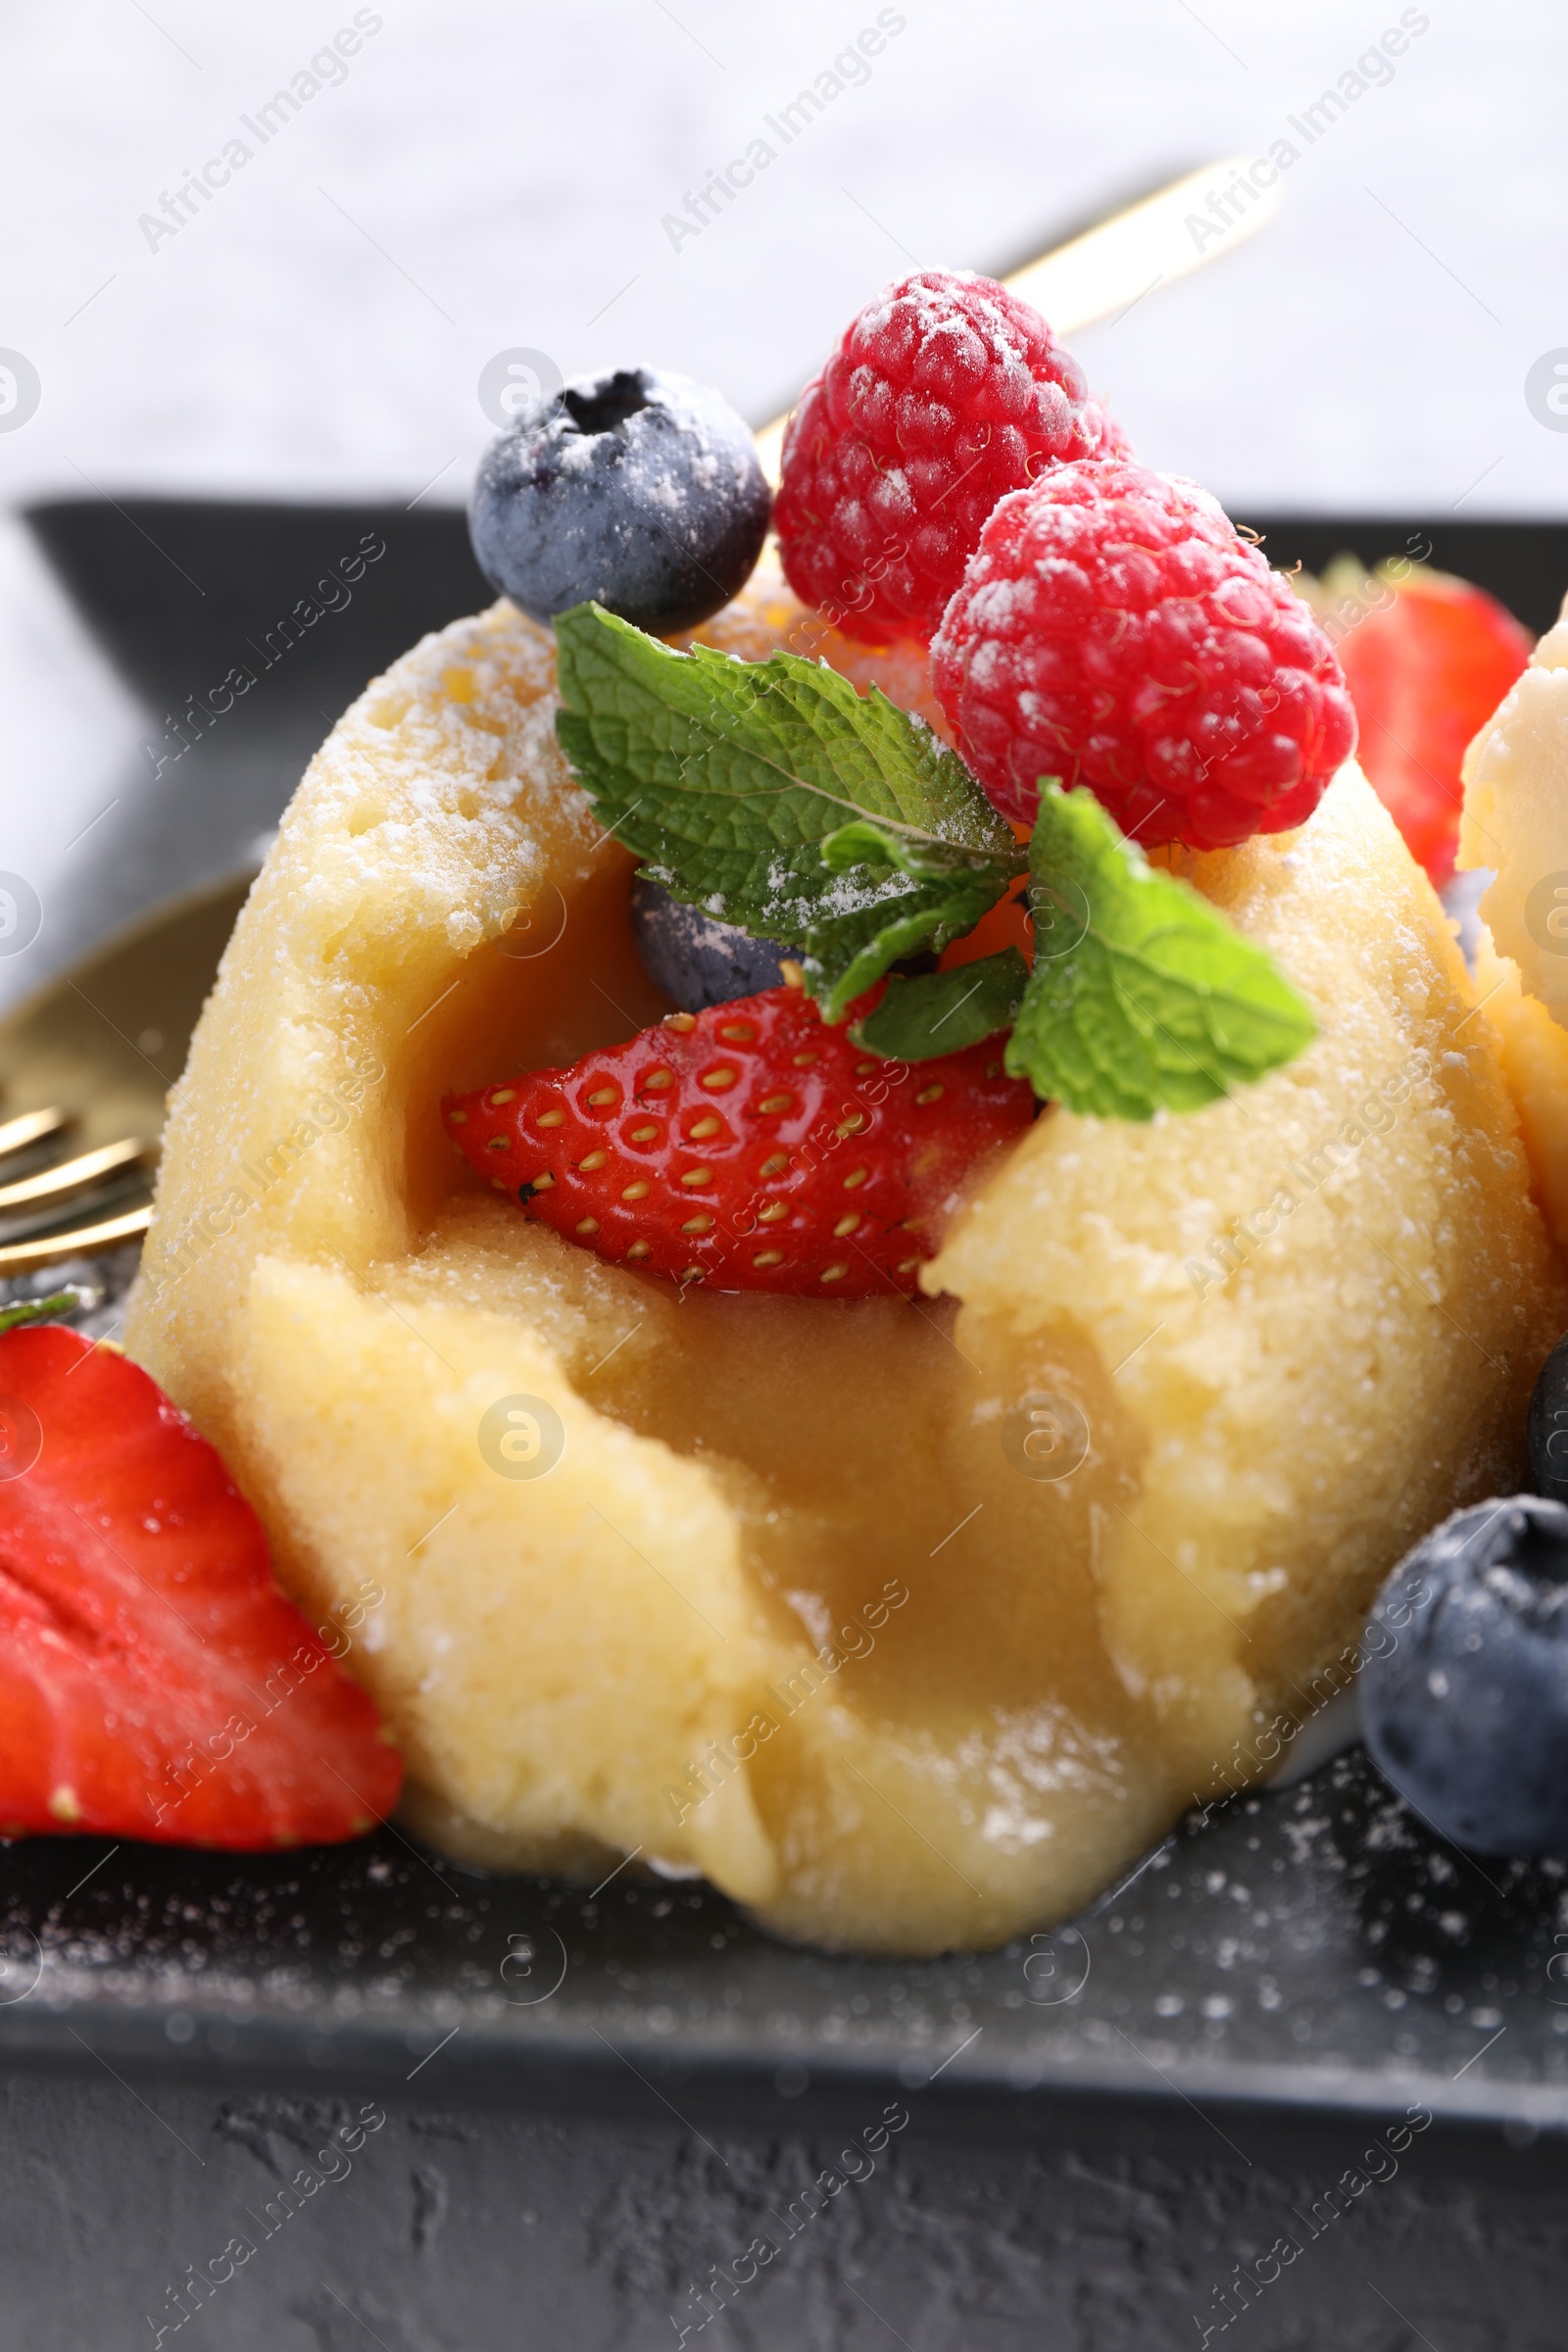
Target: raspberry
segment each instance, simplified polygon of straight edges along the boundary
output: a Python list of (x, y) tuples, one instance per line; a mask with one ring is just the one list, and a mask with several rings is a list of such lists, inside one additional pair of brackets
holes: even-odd
[[(827, 1027), (801, 989), (783, 986), (666, 1020), (567, 1068), (545, 1068), (443, 1102), (448, 1133), (477, 1172), (562, 1235), (601, 1256), (684, 1283), (707, 1278), (712, 1287), (841, 1298), (914, 1293), (919, 1265), (934, 1251), (945, 1219), (982, 1156), (1028, 1126), (1037, 1106), (1029, 1085), (1003, 1075), (1000, 1038), (914, 1065), (888, 1061), (855, 1045), (847, 1027)], [(881, 989), (852, 1007), (852, 1018), (871, 1009)]]
[(786, 576), (803, 600), (828, 611), (845, 633), (872, 643), (903, 635), (929, 641), (998, 501), (1054, 464), (1100, 453), (1110, 428), (1075, 363), (1037, 312), (989, 278), (930, 270), (894, 283), (859, 315), (799, 404), (785, 441), (774, 516)]
[(1033, 822), (1042, 776), (1089, 786), (1124, 830), (1145, 846), (1173, 841), (1207, 850), (1301, 824), (1355, 743), (1355, 719), (1341, 668), (1322, 629), (1255, 546), (1241, 539), (1216, 502), (1195, 484), (1125, 462), (1061, 466), (996, 507), (932, 648), (935, 689), (961, 750), (997, 808), (1011, 819)]

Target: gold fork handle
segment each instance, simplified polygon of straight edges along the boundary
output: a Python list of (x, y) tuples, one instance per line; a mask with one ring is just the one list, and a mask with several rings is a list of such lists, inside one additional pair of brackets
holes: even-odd
[(0, 1213), (8, 1217), (24, 1211), (46, 1209), (69, 1199), (74, 1193), (103, 1186), (106, 1181), (153, 1158), (155, 1149), (137, 1139), (126, 1139), (59, 1163), (36, 1175), (0, 1187)]
[[(1239, 156), (1222, 159), (1109, 217), (1070, 242), (1027, 264), (1002, 282), (1041, 311), (1058, 336), (1068, 336), (1096, 320), (1125, 312), (1145, 296), (1235, 249), (1272, 219), (1280, 200), (1279, 175), (1268, 185), (1255, 185), (1256, 157)], [(755, 440), (767, 479), (777, 485), (783, 435), (790, 418), (788, 413), (759, 430)]]
[(58, 1106), (16, 1115), (0, 1124), (0, 1157), (37, 1147), (61, 1135), (74, 1124), (73, 1115)]
[(1272, 165), (1273, 182), (1257, 186), (1250, 176), (1259, 164), (1256, 157), (1233, 156), (1213, 163), (1102, 221), (1077, 238), (1022, 268), (1003, 282), (1045, 315), (1057, 336), (1066, 337), (1099, 319), (1121, 314), (1160, 286), (1173, 282), (1240, 246), (1274, 217), (1280, 202), (1279, 174)]
[(0, 1277), (14, 1276), (75, 1256), (97, 1254), (145, 1235), (151, 1218), (151, 1204), (144, 1204), (121, 1215), (90, 1226), (0, 1248)]

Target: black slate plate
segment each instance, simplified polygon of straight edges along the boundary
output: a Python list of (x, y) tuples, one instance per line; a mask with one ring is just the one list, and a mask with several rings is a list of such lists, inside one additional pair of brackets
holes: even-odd
[(1431, 1837), (1355, 1749), (1296, 1789), (1249, 1796), (1183, 1825), (1125, 1882), (1072, 1925), (991, 1953), (909, 1963), (839, 1958), (780, 1946), (706, 1886), (616, 1878), (595, 1895), (534, 1880), (483, 1877), (422, 1851), (391, 1828), (356, 1846), (255, 1859), (73, 1838), (22, 1841), (6, 1851), (0, 1914), (0, 2050), (11, 2065), (81, 2067), (92, 2057), (191, 2082), (311, 2078), (394, 2094), (419, 2073), (424, 2096), (525, 2106), (544, 2094), (636, 2111), (663, 2088), (694, 2112), (827, 2098), (867, 2078), (929, 2101), (933, 2118), (982, 2108), (999, 2129), (1023, 2095), (1096, 2093), (1381, 2113), (1414, 2099), (1446, 2119), (1507, 2121), (1528, 2131), (1568, 2126), (1567, 1943), (1568, 1865), (1477, 1863)]

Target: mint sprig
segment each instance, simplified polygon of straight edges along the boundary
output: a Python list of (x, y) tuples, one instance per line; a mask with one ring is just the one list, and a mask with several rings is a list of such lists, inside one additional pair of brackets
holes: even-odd
[(1161, 1108), (1193, 1109), (1295, 1057), (1317, 1033), (1311, 1013), (1267, 956), (1184, 881), (1152, 866), (1087, 791), (1045, 779), (1027, 860), (962, 762), (921, 722), (874, 689), (865, 696), (832, 668), (782, 653), (749, 664), (698, 644), (682, 655), (590, 603), (558, 615), (559, 740), (598, 816), (674, 896), (757, 936), (804, 946), (805, 986), (833, 1022), (898, 959), (965, 936), (1027, 866), (1036, 936), (1033, 970), (1013, 949), (949, 972), (894, 979), (854, 1036), (881, 1055), (914, 1061), (958, 1051), (1010, 1027), (1004, 1065), (1044, 1098), (1092, 1115), (1146, 1121)]
[(828, 666), (779, 652), (763, 663), (745, 664), (701, 644), (682, 656), (593, 604), (558, 615), (559, 739), (598, 816), (673, 895), (756, 935), (803, 946), (806, 987), (832, 1022), (900, 956), (944, 947), (967, 932), (1024, 867), (1017, 845), (959, 760), (926, 727), (874, 689), (866, 697)]
[[(1317, 1034), (1313, 1015), (1262, 950), (1241, 936), (1190, 885), (1151, 866), (1136, 845), (1124, 839), (1090, 792), (1045, 779), (1030, 851), (1038, 953), (1004, 1055), (1008, 1073), (1029, 1078), (1039, 1094), (1094, 1115), (1145, 1121), (1159, 1108), (1197, 1108), (1295, 1057)], [(1053, 918), (1049, 931), (1040, 918), (1041, 900), (1049, 901)]]
[(852, 1039), (887, 1058), (916, 1061), (956, 1053), (1012, 1027), (1027, 989), (1031, 969), (1018, 949), (1011, 948), (952, 969), (907, 978), (893, 976), (875, 1008), (851, 1030)]

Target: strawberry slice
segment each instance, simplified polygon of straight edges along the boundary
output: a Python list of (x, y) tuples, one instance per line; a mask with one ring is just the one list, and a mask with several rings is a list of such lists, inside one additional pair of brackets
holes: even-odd
[[(1363, 592), (1354, 601), (1368, 607), (1336, 645), (1359, 722), (1359, 760), (1417, 860), (1439, 887), (1452, 874), (1463, 796), (1460, 769), (1465, 750), (1527, 664), (1534, 641), (1518, 621), (1490, 594), (1454, 576), (1415, 566), (1398, 582), (1383, 578), (1377, 602)], [(1329, 573), (1323, 590), (1352, 582), (1354, 575)]]
[(403, 1770), (369, 1697), (339, 1668), (332, 1651), (273, 1584), (266, 1536), (215, 1450), (135, 1364), (60, 1326), (43, 1326), (0, 1335), (0, 1836), (66, 1830), (240, 1850), (339, 1840), (366, 1831), (397, 1801)]
[[(828, 1027), (803, 990), (785, 985), (702, 1010), (676, 1013), (625, 1043), (596, 1051), (569, 1068), (545, 1068), (443, 1102), (447, 1131), (473, 1168), (558, 1232), (602, 1256), (687, 1283), (706, 1278), (713, 1288), (844, 1298), (914, 1293), (917, 1274), (980, 1160), (1030, 1123), (1037, 1107), (1029, 1084), (1004, 1077), (1000, 1037), (916, 1065), (886, 1060), (852, 1042), (848, 1026)], [(881, 987), (851, 1007), (851, 1022), (872, 1009)]]

